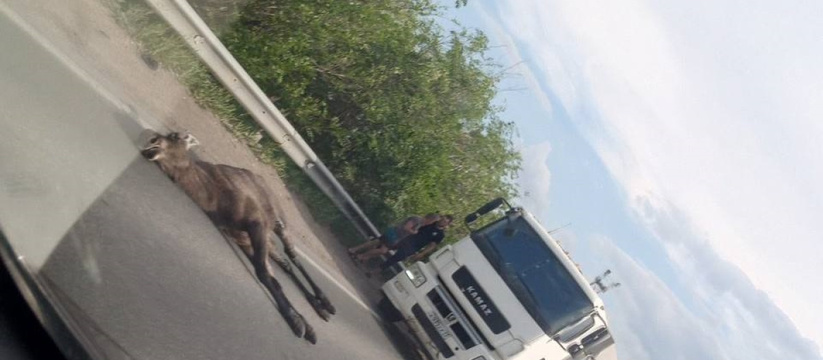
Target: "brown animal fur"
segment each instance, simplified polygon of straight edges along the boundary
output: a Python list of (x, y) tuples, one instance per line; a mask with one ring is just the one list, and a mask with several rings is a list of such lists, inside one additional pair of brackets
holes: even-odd
[[(296, 258), (293, 246), (286, 235), (283, 224), (280, 220), (271, 201), (272, 197), (262, 179), (257, 175), (245, 169), (195, 160), (190, 157), (188, 150), (198, 142), (189, 134), (183, 136), (174, 132), (164, 136), (153, 132), (141, 152), (144, 157), (158, 164), (161, 170), (183, 189), (188, 196), (204, 211), (218, 228), (241, 247), (253, 264), (257, 277), (273, 296), (281, 313), (297, 336), (316, 343), (316, 336), (312, 328), (290, 303), (277, 280), (272, 276), (267, 259), (270, 258), (283, 268), (296, 283), (319, 315), (325, 320), (336, 311), (321, 290), (317, 287)], [(309, 283), (314, 293), (310, 292), (296, 276), (289, 262), (275, 252), (270, 236), (272, 231), (276, 233), (283, 243), (287, 255)]]

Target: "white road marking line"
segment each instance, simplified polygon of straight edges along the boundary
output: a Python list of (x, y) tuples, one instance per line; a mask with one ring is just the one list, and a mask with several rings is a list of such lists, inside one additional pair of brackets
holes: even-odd
[[(351, 298), (357, 304), (377, 319), (381, 319), (381, 316), (357, 294), (350, 290), (348, 287), (336, 280), (334, 276), (326, 269), (311, 258), (306, 252), (295, 246), (295, 251), (299, 257), (327, 278), (330, 282), (336, 286)], [(250, 262), (245, 254), (233, 240), (223, 236), (223, 238), (236, 255), (244, 265), (250, 275), (256, 278), (255, 272)], [(271, 295), (258, 280), (259, 285), (273, 302)]]
[(353, 292), (346, 286), (337, 281), (331, 273), (321, 266), (310, 257), (303, 251), (296, 247), (295, 248), (296, 252), (300, 255), (301, 259), (305, 259), (309, 263), (322, 274), (345, 293), (349, 295), (353, 300), (365, 310), (369, 311), (375, 318), (380, 318), (379, 314), (374, 311), (371, 306), (364, 302), (362, 298), (358, 295)]

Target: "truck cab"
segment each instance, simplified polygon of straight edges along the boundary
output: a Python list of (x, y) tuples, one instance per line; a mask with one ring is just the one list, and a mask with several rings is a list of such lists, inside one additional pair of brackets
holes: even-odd
[[(604, 305), (570, 257), (530, 213), (522, 209), (510, 207), (504, 199), (496, 199), (466, 217), (465, 223), (471, 230), (470, 235), (433, 253), (427, 263), (419, 262), (406, 266), (381, 287), (386, 297), (433, 358), (467, 360), (515, 359), (543, 360), (595, 359), (598, 354), (614, 344), (608, 326)], [(475, 231), (471, 227), (482, 215), (495, 214), (498, 218)], [(505, 205), (508, 211), (495, 211)]]

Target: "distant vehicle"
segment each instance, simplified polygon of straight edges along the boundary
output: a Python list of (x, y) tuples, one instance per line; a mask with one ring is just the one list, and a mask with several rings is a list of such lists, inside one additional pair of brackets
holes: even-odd
[[(381, 310), (393, 321), (405, 320), (431, 356), (438, 359), (473, 360), (512, 359), (537, 359), (552, 360), (575, 359), (594, 359), (605, 349), (614, 346), (603, 303), (570, 257), (530, 213), (520, 208), (513, 208), (501, 197), (488, 203), (466, 217), (465, 222), (471, 231), (470, 235), (437, 251), (429, 257), (428, 263), (417, 262), (406, 267), (382, 286), (385, 297), (380, 304)], [(501, 217), (477, 230), (470, 228), (480, 217), (492, 213)], [(504, 205), (508, 208), (505, 212), (495, 211)]]

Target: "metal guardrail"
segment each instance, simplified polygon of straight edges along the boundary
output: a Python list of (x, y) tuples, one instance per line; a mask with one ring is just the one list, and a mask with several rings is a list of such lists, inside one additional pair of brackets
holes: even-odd
[(178, 33), (208, 67), (274, 141), (279, 144), (289, 157), (300, 167), (352, 222), (363, 237), (378, 236), (379, 232), (319, 158), (230, 53), (190, 5), (184, 0), (146, 0), (160, 16)]

